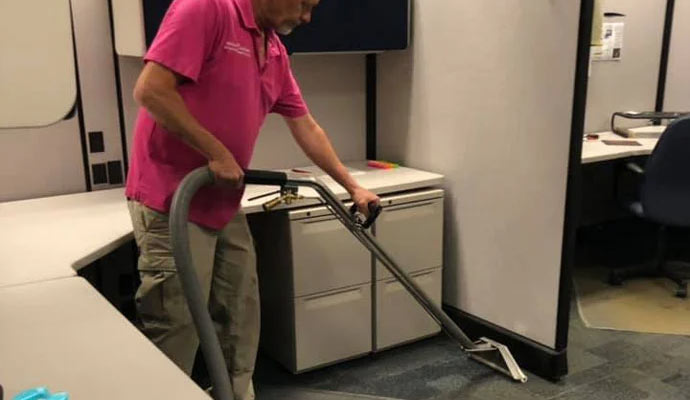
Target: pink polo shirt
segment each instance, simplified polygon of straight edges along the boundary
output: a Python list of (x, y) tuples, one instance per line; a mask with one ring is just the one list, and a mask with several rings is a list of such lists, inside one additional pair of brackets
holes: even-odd
[[(177, 87), (187, 107), (203, 126), (212, 133), (228, 148), (242, 168), (248, 168), (260, 128), (268, 112), (275, 112), (290, 118), (305, 116), (308, 111), (291, 71), (286, 50), (274, 32), (267, 32), (268, 46), (264, 63), (260, 62), (258, 51), (262, 45), (260, 32), (255, 22), (251, 0), (174, 0), (161, 25), (158, 34), (145, 57), (145, 61), (154, 61), (191, 80)], [(145, 109), (140, 108), (137, 120), (126, 188), (126, 196), (160, 212), (167, 213), (177, 186), (187, 173), (208, 163), (203, 156), (160, 126)], [(193, 201), (190, 211), (190, 221), (215, 230), (221, 229), (238, 212), (243, 191), (215, 186), (202, 189)]]

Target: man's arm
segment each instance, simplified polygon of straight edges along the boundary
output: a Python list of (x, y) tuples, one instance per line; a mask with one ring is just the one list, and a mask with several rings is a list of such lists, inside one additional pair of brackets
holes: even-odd
[(216, 178), (236, 186), (240, 185), (244, 174), (231, 153), (216, 137), (203, 127), (189, 111), (177, 89), (178, 85), (183, 81), (183, 77), (154, 62), (149, 62), (145, 66), (137, 81), (134, 91), (134, 99), (151, 114), (157, 123), (199, 152), (209, 161), (209, 166)]
[(309, 158), (319, 167), (327, 173), (337, 182), (346, 189), (361, 212), (368, 215), (368, 204), (373, 202), (378, 203), (379, 199), (376, 195), (361, 187), (350, 174), (347, 169), (338, 158), (326, 134), (309, 113), (305, 116), (293, 119), (289, 118), (284, 118), (290, 129), (293, 136), (298, 144)]

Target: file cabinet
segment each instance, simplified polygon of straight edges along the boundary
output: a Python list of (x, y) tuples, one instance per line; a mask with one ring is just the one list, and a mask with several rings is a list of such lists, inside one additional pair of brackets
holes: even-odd
[[(249, 218), (257, 249), (262, 308), (261, 349), (295, 374), (423, 338), (438, 333), (440, 329), (435, 322), (383, 266), (374, 261), (369, 251), (322, 205), (278, 212), (253, 214)], [(383, 212), (372, 230), (382, 246), (413, 278), (434, 301), (441, 303), (443, 231), (443, 190), (435, 189), (409, 192), (382, 197)]]

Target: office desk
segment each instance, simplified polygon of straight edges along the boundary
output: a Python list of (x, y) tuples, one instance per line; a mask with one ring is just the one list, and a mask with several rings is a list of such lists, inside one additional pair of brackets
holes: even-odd
[(599, 139), (590, 141), (584, 141), (582, 151), (582, 163), (585, 164), (612, 160), (629, 157), (647, 155), (651, 154), (659, 139), (629, 139), (639, 142), (643, 146), (614, 146), (605, 144), (602, 140), (628, 140), (612, 132), (599, 133)]
[(52, 391), (67, 391), (72, 399), (124, 400), (129, 399), (191, 399), (208, 400), (208, 396), (190, 379), (82, 278), (76, 277), (10, 287), (0, 288), (0, 320), (2, 324), (0, 331), (0, 379), (8, 399), (23, 390), (38, 386), (46, 386)]
[[(364, 161), (345, 163), (354, 179), (362, 186), (379, 195), (384, 194), (440, 185), (443, 179), (443, 175), (404, 167), (386, 170), (368, 167)], [(248, 185), (242, 203), (242, 210), (247, 214), (263, 212), (262, 204), (272, 197), (267, 197), (254, 200), (249, 200), (259, 195), (275, 191), (279, 187)], [(343, 187), (338, 184), (317, 167), (310, 166), (297, 169), (308, 173), (297, 173), (290, 170), (285, 171), (294, 176), (316, 176), (341, 200), (349, 200), (349, 195)], [(281, 206), (276, 209), (302, 207), (310, 205), (319, 204), (319, 200), (311, 199), (306, 199), (289, 206)], [(317, 196), (316, 192), (309, 188), (300, 188), (299, 194), (309, 198)]]
[[(0, 377), (8, 397), (22, 390), (37, 386), (48, 386), (51, 391), (67, 391), (74, 399), (209, 399), (206, 395), (94, 289), (83, 279), (75, 276), (77, 271), (132, 239), (132, 228), (123, 189), (109, 190), (4, 203), (0, 203)], [(433, 186), (442, 183), (441, 175), (405, 168), (386, 170), (368, 168), (364, 162), (347, 164), (353, 175), (363, 186), (381, 194)], [(248, 186), (242, 204), (245, 213), (262, 212), (262, 204), (269, 198), (248, 201), (251, 197), (273, 191), (276, 187)], [(342, 199), (348, 198), (346, 191), (327, 177), (324, 182)], [(316, 176), (323, 175), (317, 168), (305, 168)], [(310, 200), (290, 206), (301, 207), (318, 201)], [(304, 189), (301, 194), (308, 196), (316, 194)]]
[(582, 152), (582, 170), (581, 207), (580, 226), (591, 226), (628, 217), (628, 212), (621, 207), (616, 198), (617, 174), (617, 167), (620, 163), (637, 158), (643, 158), (651, 153), (659, 139), (632, 139), (642, 144), (642, 146), (615, 146), (603, 144), (602, 140), (620, 140), (627, 139), (611, 132), (599, 133), (599, 139), (584, 142)]
[(75, 276), (77, 270), (100, 258), (130, 240), (133, 236), (130, 218), (122, 189), (108, 190), (2, 203), (0, 205), (0, 287)]
[[(123, 188), (108, 190), (11, 202), (0, 203), (0, 287), (75, 276), (77, 271), (119, 247), (133, 238), (132, 227)], [(438, 185), (442, 182), (442, 175), (402, 167), (389, 170), (382, 170), (367, 167), (365, 162), (353, 162), (346, 165), (361, 185), (379, 194), (395, 192)], [(263, 212), (262, 204), (272, 197), (248, 200), (256, 196), (274, 191), (278, 187), (248, 185), (242, 203), (243, 212), (248, 213)], [(349, 197), (346, 191), (329, 177), (322, 179), (341, 200)], [(292, 205), (278, 208), (291, 208), (317, 204), (319, 200), (305, 200)], [(323, 173), (316, 167), (307, 167), (299, 169), (309, 171), (315, 176), (323, 177)], [(299, 193), (311, 197), (317, 195), (312, 189), (302, 188)]]
[[(0, 335), (0, 383), (5, 387), (8, 397), (31, 387), (46, 385), (53, 391), (67, 391), (74, 399), (205, 399), (209, 398), (95, 290), (84, 280), (75, 276), (77, 271), (132, 239), (132, 228), (123, 188), (110, 190), (4, 203), (0, 203)], [(352, 173), (361, 185), (381, 194), (439, 185), (443, 179), (441, 175), (405, 168), (386, 170), (368, 168), (364, 162), (347, 164)], [(263, 212), (261, 205), (269, 198), (248, 201), (251, 197), (273, 191), (276, 187), (248, 186), (241, 206), (246, 213)], [(328, 177), (325, 182), (342, 200), (348, 197), (346, 191)], [(317, 168), (304, 168), (317, 176), (323, 175)], [(318, 201), (310, 200), (290, 206), (301, 207)], [(304, 189), (301, 194), (308, 196), (316, 194)]]

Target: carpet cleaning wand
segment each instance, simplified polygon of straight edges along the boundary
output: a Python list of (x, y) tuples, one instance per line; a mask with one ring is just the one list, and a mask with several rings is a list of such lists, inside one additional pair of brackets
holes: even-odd
[[(414, 280), (409, 277), (380, 245), (368, 230), (381, 211), (381, 207), (377, 205), (370, 205), (370, 216), (365, 219), (358, 216), (355, 207), (348, 210), (328, 188), (314, 177), (288, 177), (287, 173), (268, 171), (247, 170), (244, 179), (245, 184), (276, 186), (281, 188), (280, 197), (269, 202), (265, 209), (269, 210), (283, 203), (290, 203), (300, 199), (297, 193), (297, 188), (304, 187), (315, 190), (334, 215), (389, 271), (469, 357), (509, 376), (516, 381), (526, 382), (527, 378), (520, 368), (507, 347), (488, 338), (481, 338), (473, 343), (446, 313), (423, 292)], [(192, 199), (201, 187), (213, 184), (215, 179), (208, 167), (202, 167), (193, 171), (184, 178), (177, 190), (173, 199), (170, 216), (171, 242), (176, 265), (186, 299), (200, 340), (200, 344), (213, 384), (213, 395), (216, 400), (233, 400), (232, 388), (220, 344), (193, 266), (187, 228), (189, 208)]]

